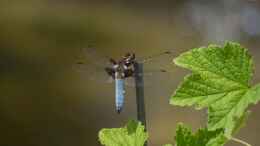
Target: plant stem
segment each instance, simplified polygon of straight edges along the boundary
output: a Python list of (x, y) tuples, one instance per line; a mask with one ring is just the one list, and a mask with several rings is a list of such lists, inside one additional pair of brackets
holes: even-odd
[(244, 145), (247, 146), (251, 146), (251, 145), (244, 141), (233, 137), (230, 139), (232, 140), (239, 143)]
[[(144, 125), (145, 129), (146, 132), (147, 128), (146, 130), (146, 124), (145, 107), (144, 93), (144, 89), (143, 72), (143, 64), (141, 63), (136, 62), (134, 65), (135, 72), (136, 76), (135, 74), (136, 90), (136, 96), (137, 112), (137, 117), (138, 121), (139, 121)], [(146, 146), (147, 146), (147, 142), (143, 145)]]

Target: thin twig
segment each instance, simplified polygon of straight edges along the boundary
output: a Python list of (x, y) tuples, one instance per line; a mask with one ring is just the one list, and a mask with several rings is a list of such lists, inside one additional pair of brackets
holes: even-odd
[(251, 146), (251, 145), (244, 141), (233, 137), (230, 139), (232, 140), (239, 143), (244, 145), (247, 146)]

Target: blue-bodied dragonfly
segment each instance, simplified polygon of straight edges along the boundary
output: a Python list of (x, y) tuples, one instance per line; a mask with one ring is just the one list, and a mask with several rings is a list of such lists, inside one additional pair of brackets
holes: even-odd
[[(114, 80), (115, 86), (115, 105), (117, 113), (119, 113), (122, 111), (124, 102), (125, 94), (125, 85), (128, 86), (141, 86), (128, 79), (134, 78), (136, 75), (134, 64), (138, 62), (139, 63), (145, 63), (149, 62), (154, 59), (165, 55), (171, 56), (172, 52), (171, 51), (167, 51), (151, 56), (147, 57), (143, 59), (137, 59), (135, 55), (135, 53), (127, 53), (117, 60), (104, 56), (103, 56), (96, 52), (96, 50), (92, 48), (87, 48), (82, 50), (85, 57), (85, 60), (89, 61), (87, 62), (81, 60), (76, 63), (76, 67), (79, 71), (83, 71), (88, 74), (89, 79), (91, 79), (96, 81), (98, 80), (102, 82), (113, 83)], [(162, 69), (158, 69), (151, 71), (146, 71), (146, 72), (142, 74), (138, 74), (138, 76), (152, 76), (155, 72), (159, 72), (162, 73), (167, 72), (166, 70)]]

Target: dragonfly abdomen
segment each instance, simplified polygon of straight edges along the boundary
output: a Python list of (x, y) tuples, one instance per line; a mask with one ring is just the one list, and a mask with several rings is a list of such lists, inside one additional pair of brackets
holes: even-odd
[(115, 88), (116, 92), (115, 90), (116, 96), (115, 102), (116, 106), (116, 110), (119, 114), (120, 113), (123, 107), (125, 94), (124, 83), (125, 82), (124, 79), (116, 78), (115, 81)]

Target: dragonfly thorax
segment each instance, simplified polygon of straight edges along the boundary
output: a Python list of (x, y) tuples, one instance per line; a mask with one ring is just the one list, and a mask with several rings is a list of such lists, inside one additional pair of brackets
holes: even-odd
[(124, 79), (129, 77), (133, 77), (134, 73), (134, 67), (135, 59), (135, 55), (133, 54), (127, 53), (126, 55), (122, 57), (119, 61), (115, 61), (114, 59), (110, 59), (110, 63), (112, 64), (112, 67), (109, 67), (105, 68), (106, 72), (115, 79)]

